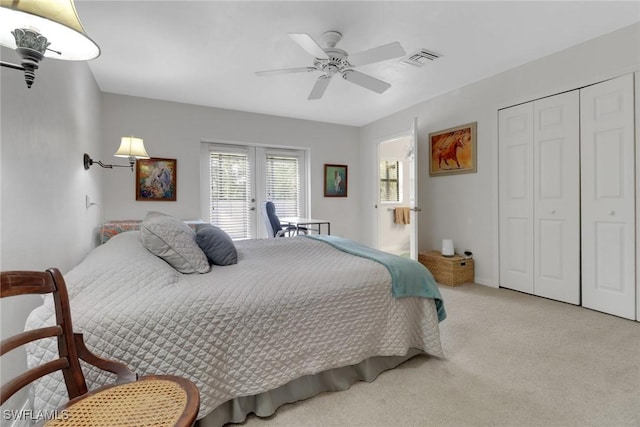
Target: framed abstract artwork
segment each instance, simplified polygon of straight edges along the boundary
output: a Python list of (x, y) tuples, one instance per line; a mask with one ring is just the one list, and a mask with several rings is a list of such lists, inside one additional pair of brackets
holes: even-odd
[(477, 122), (471, 123), (447, 129), (429, 134), (430, 160), (429, 158), (430, 172), (430, 176), (450, 175), (477, 172), (476, 159), (477, 159), (476, 144), (476, 138)]
[(151, 159), (139, 159), (136, 163), (136, 201), (176, 201), (177, 197), (177, 159), (150, 158)]
[(324, 197), (347, 197), (348, 183), (348, 172), (347, 174), (348, 166), (344, 165), (324, 164)]

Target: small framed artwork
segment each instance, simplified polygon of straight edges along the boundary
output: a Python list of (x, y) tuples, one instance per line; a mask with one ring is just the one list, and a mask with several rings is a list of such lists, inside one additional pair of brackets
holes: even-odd
[(136, 163), (136, 201), (176, 201), (177, 183), (177, 159), (150, 158), (151, 159), (139, 159)]
[(324, 164), (324, 197), (347, 197), (348, 183), (348, 175), (347, 171), (348, 169), (347, 165)]
[(429, 134), (430, 160), (430, 176), (450, 175), (477, 172), (476, 159), (477, 159), (476, 146), (476, 136), (477, 122), (471, 123), (447, 129)]

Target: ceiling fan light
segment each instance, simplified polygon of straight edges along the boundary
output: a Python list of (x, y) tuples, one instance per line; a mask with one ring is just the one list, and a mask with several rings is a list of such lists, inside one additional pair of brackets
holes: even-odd
[(334, 46), (342, 39), (342, 34), (336, 31), (329, 31), (322, 34), (322, 41), (326, 48), (322, 47), (306, 33), (289, 33), (290, 38), (315, 57), (312, 67), (303, 67), (256, 72), (256, 75), (264, 76), (268, 75), (285, 74), (304, 71), (319, 71), (323, 74), (317, 79), (313, 88), (307, 99), (312, 100), (321, 99), (330, 81), (334, 75), (339, 74), (347, 81), (377, 93), (381, 94), (391, 87), (389, 83), (352, 69), (355, 66), (379, 62), (404, 55), (405, 51), (398, 41), (363, 51), (353, 56), (357, 62), (351, 63), (351, 58), (347, 52)]
[(88, 37), (77, 15), (73, 0), (0, 0), (0, 45), (5, 46), (11, 49), (16, 49), (16, 37), (11, 33), (17, 29), (25, 29), (34, 31), (44, 36), (50, 45), (51, 50), (45, 50), (43, 56), (66, 60), (89, 60), (100, 56), (100, 50), (96, 43)]

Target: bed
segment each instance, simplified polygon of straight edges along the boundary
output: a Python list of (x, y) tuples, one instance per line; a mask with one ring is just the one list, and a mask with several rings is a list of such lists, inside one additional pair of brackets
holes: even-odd
[[(173, 374), (188, 378), (198, 386), (201, 396), (199, 424), (205, 426), (243, 421), (249, 412), (268, 417), (280, 405), (312, 396), (322, 391), (344, 389), (357, 380), (372, 381), (383, 370), (392, 368), (417, 354), (443, 357), (438, 325), (444, 317), (444, 307), (435, 286), (435, 297), (393, 297), (392, 270), (366, 255), (357, 256), (336, 248), (333, 243), (302, 236), (289, 238), (234, 241), (238, 263), (226, 266), (214, 266), (205, 274), (183, 274), (147, 249), (141, 240), (141, 231), (129, 231), (114, 236), (105, 244), (95, 249), (77, 266), (65, 275), (69, 293), (75, 331), (83, 332), (88, 347), (98, 355), (122, 361), (139, 375), (158, 373)], [(67, 401), (62, 375), (53, 375), (38, 381), (32, 389), (33, 408), (37, 410), (52, 409)], [(26, 324), (27, 329), (50, 323), (54, 317), (51, 301), (46, 298), (44, 304), (31, 313)], [(55, 342), (45, 345), (27, 347), (28, 365), (38, 364), (54, 355)], [(89, 389), (113, 381), (112, 376), (87, 366), (85, 370)]]

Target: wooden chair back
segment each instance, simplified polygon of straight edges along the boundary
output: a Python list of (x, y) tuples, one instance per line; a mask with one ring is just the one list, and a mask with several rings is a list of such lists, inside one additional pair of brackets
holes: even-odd
[(26, 331), (2, 340), (0, 344), (0, 357), (16, 348), (37, 340), (53, 337), (57, 337), (58, 351), (58, 358), (36, 367), (29, 369), (2, 386), (0, 404), (2, 404), (19, 390), (39, 378), (57, 371), (62, 371), (70, 399), (74, 398), (87, 393), (87, 385), (79, 362), (78, 349), (74, 337), (67, 290), (63, 277), (58, 269), (53, 268), (43, 272), (29, 271), (10, 271), (0, 273), (0, 279), (1, 285), (0, 298), (31, 294), (52, 294), (56, 313), (56, 324), (52, 326)]
[[(26, 331), (5, 339), (0, 344), (0, 357), (20, 346), (42, 339), (56, 337), (58, 346), (58, 358), (28, 370), (2, 385), (0, 405), (25, 386), (42, 377), (56, 371), (62, 371), (70, 401), (63, 407), (76, 425), (112, 425), (113, 414), (128, 420), (129, 425), (156, 425), (167, 420), (175, 420), (175, 426), (193, 426), (199, 410), (199, 392), (195, 384), (184, 378), (171, 375), (151, 375), (140, 378), (124, 364), (97, 356), (86, 348), (82, 334), (73, 332), (68, 294), (64, 279), (59, 270), (53, 268), (44, 272), (22, 271), (0, 272), (0, 298), (29, 294), (52, 294), (55, 308), (56, 325)], [(80, 365), (80, 360), (117, 375), (115, 384), (103, 386), (88, 392), (86, 381)], [(171, 398), (174, 406), (149, 411), (152, 402), (165, 402)], [(100, 410), (85, 410), (100, 405)], [(183, 391), (176, 395), (177, 388)], [(91, 399), (99, 394), (101, 398)], [(177, 400), (177, 395), (185, 397)]]

